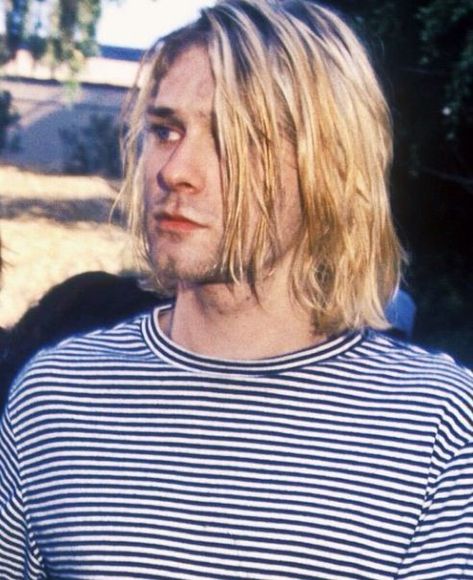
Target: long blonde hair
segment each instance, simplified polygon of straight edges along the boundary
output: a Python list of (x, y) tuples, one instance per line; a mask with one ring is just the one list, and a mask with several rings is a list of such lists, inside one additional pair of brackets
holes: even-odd
[[(158, 42), (146, 58), (148, 72), (128, 117), (128, 131), (124, 142), (125, 178), (122, 194), (128, 213), (129, 225), (137, 241), (140, 255), (150, 261), (144, 228), (141, 153), (144, 128), (144, 113), (149, 100), (158, 90), (160, 81), (178, 56), (192, 45), (204, 46), (208, 52), (215, 81), (214, 103), (219, 154), (221, 158), (224, 200), (224, 232), (221, 267), (234, 282), (243, 281), (250, 271), (255, 284), (277, 254), (278, 241), (274, 226), (276, 199), (281, 194), (279, 162), (282, 140), (289, 140), (295, 152), (303, 217), (289, 283), (294, 297), (310, 310), (316, 332), (330, 334), (366, 326), (387, 328), (384, 309), (399, 284), (403, 252), (393, 226), (387, 186), (392, 155), (392, 141), (390, 113), (378, 81), (362, 44), (337, 14), (311, 0), (221, 0), (215, 6), (203, 9), (198, 20)], [(258, 221), (249, 249), (244, 239), (249, 219), (250, 195), (256, 198)]]

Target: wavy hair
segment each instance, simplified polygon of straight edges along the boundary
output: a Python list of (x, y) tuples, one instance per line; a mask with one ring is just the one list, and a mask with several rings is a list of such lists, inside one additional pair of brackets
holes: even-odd
[[(403, 252), (393, 226), (387, 187), (392, 155), (391, 118), (380, 85), (364, 48), (353, 32), (338, 15), (328, 8), (309, 0), (222, 0), (214, 6), (202, 10), (198, 20), (160, 40), (145, 58), (146, 78), (140, 80), (128, 118), (128, 129), (124, 142), (125, 177), (122, 195), (128, 214), (128, 222), (141, 256), (150, 262), (143, 222), (142, 142), (146, 106), (159, 89), (159, 83), (179, 55), (191, 46), (203, 46), (208, 52), (215, 81), (214, 102), (218, 150), (221, 159), (224, 203), (224, 237), (222, 243), (221, 267), (235, 283), (247, 279), (249, 271), (257, 289), (258, 282), (278, 255), (278, 238), (275, 229), (275, 208), (281, 192), (280, 155), (283, 140), (289, 141), (295, 154), (302, 211), (302, 220), (291, 270), (290, 286), (293, 296), (310, 311), (316, 332), (330, 334), (363, 327), (386, 328), (385, 307), (399, 285)], [(249, 242), (247, 233), (250, 207), (254, 208), (256, 196), (257, 224)]]

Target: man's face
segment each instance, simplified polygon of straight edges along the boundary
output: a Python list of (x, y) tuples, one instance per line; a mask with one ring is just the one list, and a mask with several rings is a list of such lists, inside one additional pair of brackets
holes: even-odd
[[(165, 285), (173, 285), (179, 282), (193, 284), (224, 282), (219, 271), (223, 233), (223, 206), (221, 164), (216, 148), (213, 115), (214, 82), (206, 49), (195, 46), (188, 49), (180, 55), (160, 82), (158, 92), (147, 112), (148, 131), (144, 151), (145, 183), (145, 225), (154, 270)], [(277, 226), (281, 241), (281, 254), (289, 251), (296, 230), (300, 224), (300, 208), (296, 175), (292, 154), (285, 153), (282, 162), (282, 194), (277, 205)]]
[(222, 235), (222, 194), (220, 165), (212, 130), (212, 120), (214, 85), (207, 53), (202, 48), (192, 47), (180, 55), (160, 83), (158, 93), (147, 112), (148, 132), (144, 150), (145, 172), (145, 208), (146, 230), (154, 268), (159, 277), (166, 283), (185, 281), (198, 283), (214, 276), (217, 269)]

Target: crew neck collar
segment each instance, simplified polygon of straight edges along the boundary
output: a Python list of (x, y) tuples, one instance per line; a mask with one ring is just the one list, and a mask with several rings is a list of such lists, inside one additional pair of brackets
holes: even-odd
[(275, 374), (293, 370), (299, 367), (320, 363), (341, 355), (352, 349), (364, 339), (362, 333), (357, 331), (351, 331), (304, 349), (269, 358), (250, 360), (233, 360), (215, 358), (194, 353), (180, 346), (167, 337), (160, 327), (158, 321), (159, 315), (165, 310), (171, 308), (171, 303), (155, 308), (149, 315), (145, 316), (142, 322), (142, 331), (144, 339), (150, 349), (160, 358), (175, 366), (194, 372), (216, 374), (258, 375)]

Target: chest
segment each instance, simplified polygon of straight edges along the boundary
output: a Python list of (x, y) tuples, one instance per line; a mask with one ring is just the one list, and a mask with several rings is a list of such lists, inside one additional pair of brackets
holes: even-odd
[(333, 399), (333, 395), (304, 398), (291, 392), (234, 389), (207, 388), (161, 388), (159, 396), (148, 390), (139, 397), (103, 395), (89, 403), (64, 403), (52, 414), (27, 463), (27, 500), (33, 529), (52, 578), (93, 578), (107, 572), (118, 578), (136, 578), (139, 571), (149, 578), (210, 579), (236, 578), (287, 579), (392, 578), (415, 526), (425, 492), (430, 444), (429, 430), (421, 423), (414, 438), (412, 417), (376, 400)]

